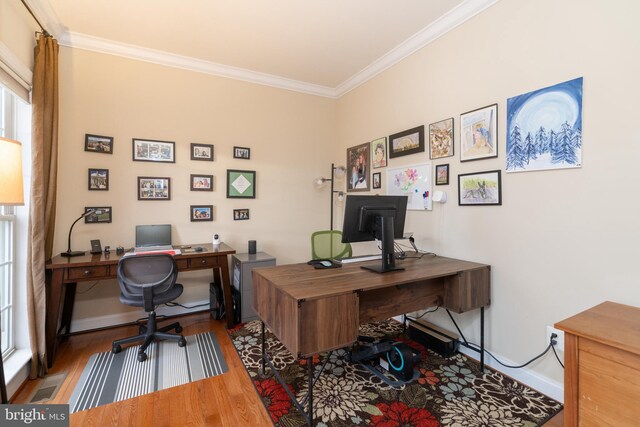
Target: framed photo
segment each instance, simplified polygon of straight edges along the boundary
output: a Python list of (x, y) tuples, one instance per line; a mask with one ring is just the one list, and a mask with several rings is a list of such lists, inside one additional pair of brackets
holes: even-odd
[(497, 137), (497, 113), (498, 105), (494, 104), (461, 114), (460, 119), (461, 133), (460, 140), (460, 161), (466, 161), (497, 157), (498, 155), (497, 146), (498, 142)]
[(213, 221), (213, 205), (190, 205), (190, 212), (191, 222)]
[(238, 170), (227, 170), (227, 198), (256, 198), (256, 171)]
[(368, 142), (357, 146), (351, 147), (347, 149), (347, 159), (346, 163), (347, 175), (347, 192), (365, 191), (369, 191), (370, 187), (368, 179), (369, 175), (370, 159), (370, 144)]
[(452, 156), (454, 155), (454, 118), (449, 118), (429, 125), (429, 136), (430, 158), (434, 159)]
[(233, 219), (236, 220), (249, 220), (250, 216), (249, 213), (249, 209), (234, 209), (233, 212)]
[(191, 143), (191, 160), (210, 161), (214, 161), (214, 146), (211, 144), (207, 144)]
[(112, 223), (112, 207), (85, 207), (85, 213), (91, 210), (95, 210), (93, 213), (84, 217), (84, 223)]
[(250, 159), (250, 148), (246, 147), (242, 147), (234, 146), (233, 149), (233, 158), (242, 159)]
[(94, 169), (90, 168), (88, 171), (88, 190), (93, 191), (108, 191), (109, 187), (109, 169)]
[(85, 144), (84, 151), (102, 153), (109, 154), (113, 154), (113, 137), (103, 136), (99, 135), (85, 134)]
[(435, 185), (448, 185), (449, 183), (449, 164), (443, 164), (441, 165), (436, 165), (435, 170)]
[(373, 174), (372, 183), (372, 188), (375, 189), (380, 189), (381, 187), (381, 173), (379, 172), (377, 172)]
[(393, 158), (417, 153), (424, 152), (424, 125), (398, 133), (389, 136), (389, 158)]
[(134, 161), (166, 162), (171, 163), (175, 163), (175, 142), (139, 139), (133, 138), (132, 142), (133, 158)]
[(461, 206), (484, 205), (502, 205), (501, 192), (501, 170), (495, 170), (493, 171), (479, 172), (463, 174), (458, 175), (458, 204)]
[(371, 142), (372, 169), (375, 169), (385, 167), (387, 166), (387, 137), (382, 137)]
[(208, 175), (190, 174), (190, 191), (213, 191), (213, 175)]
[(138, 177), (138, 200), (171, 200), (170, 181), (170, 177)]

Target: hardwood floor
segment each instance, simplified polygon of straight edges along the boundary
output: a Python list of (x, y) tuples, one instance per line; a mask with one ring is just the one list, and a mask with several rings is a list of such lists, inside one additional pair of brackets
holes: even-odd
[[(115, 403), (72, 414), (70, 420), (71, 426), (247, 426), (257, 427), (273, 425), (225, 330), (223, 321), (212, 320), (208, 313), (200, 313), (178, 318), (184, 329), (183, 334), (188, 335), (214, 330), (220, 344), (229, 369), (225, 374)], [(137, 327), (130, 326), (74, 336), (60, 346), (58, 357), (49, 374), (67, 371), (67, 376), (55, 398), (48, 403), (67, 403), (90, 356), (95, 353), (109, 350), (114, 339), (137, 334)], [(11, 403), (25, 403), (38, 385), (38, 379), (26, 383), (13, 399)]]
[[(225, 374), (115, 403), (72, 414), (70, 420), (71, 426), (154, 426), (226, 426), (230, 427), (243, 426), (259, 427), (273, 425), (252, 383), (225, 330), (223, 321), (212, 320), (208, 313), (200, 313), (178, 318), (186, 336), (208, 331), (215, 332), (230, 370)], [(67, 376), (55, 398), (48, 403), (67, 403), (91, 354), (110, 350), (112, 340), (136, 334), (137, 327), (129, 326), (74, 336), (60, 346), (57, 360), (49, 373), (54, 374), (66, 371)], [(25, 404), (41, 380), (27, 381), (11, 402)], [(563, 423), (562, 411), (543, 426), (546, 427), (561, 427)]]

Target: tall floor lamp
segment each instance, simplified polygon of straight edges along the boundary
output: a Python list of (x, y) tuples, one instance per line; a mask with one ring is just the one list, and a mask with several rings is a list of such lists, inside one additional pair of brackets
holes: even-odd
[[(19, 142), (0, 137), (0, 205), (5, 205), (20, 206), (24, 205), (21, 145)], [(0, 355), (0, 392), (3, 405), (8, 403), (8, 396), (5, 379), (3, 363), (1, 353)]]
[(334, 198), (334, 194), (338, 194), (338, 200), (341, 201), (344, 199), (344, 192), (335, 190), (334, 185), (335, 179), (344, 177), (346, 173), (346, 168), (343, 166), (336, 166), (332, 162), (331, 167), (331, 178), (327, 178), (321, 177), (315, 179), (314, 184), (317, 188), (321, 188), (328, 182), (330, 182), (330, 229), (332, 232), (334, 228), (333, 224), (334, 218), (333, 212)]

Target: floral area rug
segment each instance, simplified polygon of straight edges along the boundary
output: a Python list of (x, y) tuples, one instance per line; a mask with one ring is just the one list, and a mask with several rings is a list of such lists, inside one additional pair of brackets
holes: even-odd
[[(445, 359), (402, 334), (402, 325), (394, 320), (362, 325), (360, 334), (377, 338), (391, 337), (404, 342), (422, 353), (422, 361), (416, 367), (420, 374), (416, 381), (400, 387), (389, 386), (362, 366), (345, 360), (346, 350), (337, 350), (330, 354), (321, 354), (312, 358), (317, 373), (328, 356), (329, 360), (314, 387), (314, 425), (324, 427), (366, 426), (387, 427), (429, 427), (444, 426), (467, 427), (494, 426), (540, 426), (563, 408), (560, 403), (488, 367), (481, 374), (478, 362), (460, 354)], [(229, 330), (229, 334), (275, 425), (279, 427), (295, 427), (305, 425), (303, 417), (291, 402), (288, 395), (267, 367), (266, 377), (261, 376), (261, 354), (260, 321), (252, 321)], [(267, 330), (266, 345), (276, 367), (293, 393), (301, 400), (308, 390), (306, 360), (298, 360)]]

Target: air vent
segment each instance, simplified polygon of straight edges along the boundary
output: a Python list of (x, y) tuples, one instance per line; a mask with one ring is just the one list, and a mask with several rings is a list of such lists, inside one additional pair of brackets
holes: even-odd
[(57, 374), (48, 376), (40, 381), (39, 385), (29, 400), (29, 403), (42, 403), (50, 400), (54, 398), (58, 391), (60, 387), (66, 378), (68, 372), (63, 372)]

